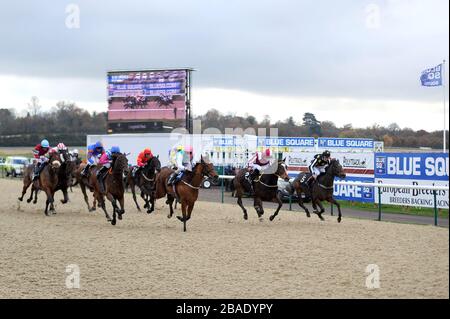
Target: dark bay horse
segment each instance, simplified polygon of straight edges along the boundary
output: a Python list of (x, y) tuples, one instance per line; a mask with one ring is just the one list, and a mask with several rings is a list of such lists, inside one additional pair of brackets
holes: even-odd
[[(61, 165), (58, 170), (58, 182), (54, 191), (56, 192), (60, 189), (63, 193), (64, 199), (60, 201), (64, 204), (68, 202), (68, 194), (67, 190), (72, 182), (72, 176), (75, 165), (70, 156), (68, 150), (60, 150), (51, 154), (58, 154)], [(28, 166), (24, 173), (24, 179), (23, 181), (24, 185), (22, 195), (19, 199), (21, 202), (29, 186), (32, 185), (31, 193), (29, 198), (27, 200), (28, 203), (31, 202), (34, 192), (34, 199), (33, 203), (36, 204), (37, 200), (37, 196), (39, 189), (39, 183), (32, 183), (32, 177), (34, 169), (34, 164)], [(50, 211), (54, 211), (53, 203), (51, 203)]]
[(190, 218), (196, 201), (198, 197), (199, 190), (205, 176), (206, 177), (217, 179), (218, 175), (214, 168), (213, 164), (204, 161), (202, 156), (200, 162), (196, 163), (191, 172), (185, 171), (180, 181), (175, 186), (171, 185), (172, 186), (167, 185), (167, 179), (173, 171), (171, 168), (164, 167), (158, 175), (156, 189), (155, 198), (161, 198), (167, 195), (167, 199), (166, 203), (170, 206), (170, 211), (168, 218), (172, 217), (174, 212), (173, 207), (173, 202), (177, 197), (181, 204), (182, 216), (176, 216), (183, 224), (183, 231), (186, 232), (186, 223)]
[[(95, 198), (98, 200), (99, 205), (103, 210), (108, 221), (110, 221), (112, 225), (116, 225), (116, 213), (119, 220), (121, 220), (122, 216), (125, 212), (124, 207), (124, 194), (125, 190), (123, 178), (124, 171), (128, 169), (128, 160), (125, 154), (120, 153), (118, 154), (113, 154), (111, 167), (108, 171), (104, 181), (104, 192), (100, 187), (99, 182), (97, 179), (96, 174), (92, 174), (91, 177), (93, 181)], [(113, 207), (113, 215), (112, 219), (106, 211), (105, 196), (111, 203)], [(118, 207), (117, 202), (119, 202), (120, 208)]]
[[(271, 222), (279, 211), (282, 206), (282, 201), (279, 195), (278, 188), (278, 178), (281, 178), (285, 180), (289, 180), (289, 177), (287, 173), (287, 167), (285, 163), (285, 159), (273, 162), (272, 167), (267, 169), (267, 173), (262, 173), (259, 179), (254, 182), (254, 207), (260, 220), (264, 212), (262, 204), (262, 201), (273, 201), (278, 203), (278, 206), (274, 214), (270, 217)], [(248, 219), (247, 211), (243, 205), (242, 200), (243, 193), (250, 191), (251, 186), (245, 177), (245, 175), (248, 170), (245, 168), (238, 171), (233, 181), (234, 185), (234, 193), (237, 198), (237, 202), (243, 211), (245, 220)]]
[(44, 211), (46, 216), (49, 216), (49, 207), (51, 212), (55, 213), (53, 205), (54, 199), (54, 194), (56, 190), (58, 183), (58, 178), (59, 170), (61, 166), (61, 158), (59, 152), (52, 152), (49, 156), (49, 160), (39, 175), (39, 179), (34, 182), (31, 181), (31, 177), (29, 173), (24, 176), (24, 184), (21, 197), (18, 198), (21, 202), (25, 193), (29, 186), (33, 183), (32, 189), (31, 196), (26, 202), (30, 202), (34, 191), (35, 195), (34, 204), (37, 200), (37, 191), (42, 190), (45, 192), (47, 197), (45, 211)]
[[(317, 214), (321, 221), (325, 219), (322, 216), (325, 210), (321, 202), (325, 200), (331, 203), (331, 205), (335, 204), (338, 209), (338, 216), (337, 221), (341, 222), (342, 217), (340, 205), (333, 197), (334, 185), (334, 177), (345, 178), (346, 175), (341, 164), (336, 159), (332, 159), (324, 174), (319, 176), (316, 181), (314, 181), (310, 190), (306, 182), (311, 174), (303, 172), (299, 174), (293, 182), (293, 186), (298, 196), (298, 204), (305, 210), (307, 217), (311, 217), (309, 211), (305, 206), (301, 194), (311, 197), (311, 201), (314, 210), (313, 212)], [(320, 211), (317, 211), (317, 204), (320, 208)]]
[(138, 210), (141, 210), (138, 203), (136, 198), (135, 187), (136, 185), (140, 190), (140, 195), (145, 203), (144, 208), (147, 208), (147, 213), (149, 214), (154, 211), (154, 205), (155, 201), (154, 196), (156, 180), (156, 174), (161, 171), (161, 164), (158, 156), (153, 156), (141, 170), (138, 176), (133, 177), (131, 173), (127, 174), (127, 182), (131, 189), (134, 201)]

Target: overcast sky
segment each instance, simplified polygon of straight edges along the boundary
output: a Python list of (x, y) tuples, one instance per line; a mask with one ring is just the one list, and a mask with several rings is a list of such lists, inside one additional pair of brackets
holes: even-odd
[[(421, 88), (419, 78), (422, 70), (448, 60), (449, 36), (449, 0), (324, 1), (206, 0), (151, 1), (147, 0), (107, 1), (90, 1), (18, 0), (3, 2), (0, 9), (0, 107), (16, 108), (19, 112), (25, 108), (31, 96), (38, 96), (44, 106), (51, 107), (59, 100), (70, 100), (91, 111), (107, 110), (105, 71), (116, 69), (183, 67), (194, 67), (192, 98), (194, 114), (201, 114), (212, 108), (241, 115), (248, 113), (260, 119), (266, 114), (276, 120), (292, 116), (300, 122), (304, 112), (312, 112), (321, 120), (331, 120), (339, 126), (350, 123), (356, 128), (374, 124), (385, 125), (395, 122), (401, 126), (416, 129), (441, 130), (443, 126), (443, 88)], [(77, 25), (73, 17), (79, 8), (79, 28), (66, 27)]]

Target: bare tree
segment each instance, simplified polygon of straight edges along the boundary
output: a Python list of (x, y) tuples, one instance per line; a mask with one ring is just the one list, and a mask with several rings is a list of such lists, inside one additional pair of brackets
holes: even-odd
[(31, 101), (32, 102), (28, 103), (28, 108), (32, 116), (36, 116), (39, 114), (40, 114), (42, 107), (39, 103), (39, 101), (38, 97), (34, 96), (31, 97)]

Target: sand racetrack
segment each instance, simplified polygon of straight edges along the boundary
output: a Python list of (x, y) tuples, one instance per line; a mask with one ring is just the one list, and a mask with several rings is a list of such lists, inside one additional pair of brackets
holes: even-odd
[[(274, 222), (267, 221), (271, 210), (267, 210), (264, 221), (258, 221), (252, 207), (249, 207), (249, 221), (244, 221), (238, 206), (198, 202), (186, 233), (182, 233), (182, 224), (175, 218), (166, 218), (168, 210), (162, 200), (158, 201), (156, 212), (150, 215), (136, 210), (128, 193), (124, 218), (115, 227), (108, 223), (101, 212), (88, 213), (78, 187), (70, 195), (71, 201), (65, 205), (57, 203), (57, 215), (45, 217), (43, 213), (45, 197), (41, 192), (37, 206), (16, 201), (21, 189), (20, 181), (0, 179), (0, 298), (7, 298), (358, 298), (449, 298), (449, 230), (445, 228), (344, 218), (341, 224), (327, 214), (325, 223), (295, 212), (282, 211)], [(80, 289), (66, 289), (66, 265), (77, 264), (80, 270)], [(366, 289), (367, 264), (378, 264), (380, 271), (380, 289)], [(58, 202), (63, 196), (59, 193), (55, 196)]]

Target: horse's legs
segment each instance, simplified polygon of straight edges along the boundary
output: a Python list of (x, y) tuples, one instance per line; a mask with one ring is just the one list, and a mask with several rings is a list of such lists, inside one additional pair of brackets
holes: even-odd
[(320, 207), (320, 211), (316, 211), (318, 210), (316, 208), (314, 212), (317, 214), (321, 221), (325, 220), (324, 219), (322, 216), (322, 215), (325, 211), (325, 210), (319, 199), (317, 199), (313, 202), (316, 204)]
[(61, 203), (65, 204), (69, 201), (67, 187), (66, 189), (62, 189), (63, 194), (64, 198), (64, 199), (61, 200)]
[(186, 232), (187, 212), (186, 214), (187, 207), (187, 203), (184, 201), (182, 201), (181, 204), (182, 214), (182, 218), (181, 216), (177, 216), (178, 219), (183, 222), (183, 231)]
[[(94, 194), (94, 197), (98, 196), (98, 201), (99, 205), (103, 210), (105, 214), (107, 221), (113, 223), (113, 221), (108, 213), (107, 213), (105, 200), (103, 196), (102, 195), (98, 195)], [(114, 219), (114, 224), (112, 225), (115, 225), (115, 221)]]
[(173, 206), (172, 207), (175, 198), (170, 194), (167, 194), (167, 199), (166, 203), (169, 205), (170, 211), (169, 215), (166, 217), (170, 218), (172, 217), (174, 213)]
[(33, 195), (35, 191), (34, 187), (32, 184), (30, 196), (27, 200), (27, 203), (30, 203), (33, 199)]
[[(112, 194), (108, 193), (106, 195), (108, 199), (112, 204), (113, 208), (113, 212), (112, 225), (115, 225), (116, 223), (116, 219), (118, 208), (116, 199), (114, 198)], [(121, 217), (119, 214), (119, 219), (121, 219)]]
[(301, 192), (299, 191), (297, 191), (298, 203), (301, 208), (305, 211), (308, 218), (311, 216), (309, 211), (307, 207), (304, 205), (303, 200), (301, 196)]
[(283, 204), (281, 199), (280, 197), (280, 193), (277, 192), (275, 199), (277, 203), (278, 201), (278, 206), (276, 210), (273, 215), (272, 215), (269, 217), (270, 221), (274, 221), (272, 220), (278, 215), (279, 211), (281, 208)]
[(187, 219), (188, 221), (191, 217), (191, 214), (193, 210), (195, 203), (194, 201), (192, 204), (188, 205), (187, 210)]
[[(27, 190), (31, 184), (32, 183), (24, 182), (23, 189), (22, 188), (22, 193), (21, 197), (18, 198), (19, 201), (23, 201), (23, 198), (27, 191)], [(32, 200), (28, 201), (28, 204), (30, 201)]]
[(34, 191), (34, 197), (33, 204), (36, 204), (37, 202), (37, 197), (39, 189), (37, 188), (33, 185), (32, 187), (32, 191)]
[(143, 200), (144, 200), (145, 204), (144, 203), (144, 208), (147, 208), (148, 210), (148, 202), (145, 195), (143, 191), (141, 189), (141, 191), (140, 195)]
[(150, 214), (151, 213), (154, 211), (155, 201), (155, 199), (156, 195), (154, 191), (153, 190), (149, 196), (150, 198), (150, 202), (151, 206), (149, 210), (146, 212)]
[(48, 212), (50, 204), (54, 203), (53, 202), (53, 199), (52, 194), (50, 190), (47, 189), (45, 190), (47, 197), (45, 211), (46, 212), (44, 212), (46, 216), (49, 216)]
[(254, 207), (256, 211), (259, 218), (261, 218), (264, 213), (263, 207), (262, 206), (262, 202), (260, 198), (255, 195), (254, 200)]
[(141, 210), (137, 201), (136, 196), (135, 189), (135, 185), (133, 184), (134, 185), (130, 185), (130, 186), (132, 193), (133, 199), (136, 205), (138, 211), (142, 211)]
[(80, 188), (82, 192), (84, 199), (88, 207), (88, 211), (91, 212), (93, 209), (92, 210), (89, 204), (89, 201), (88, 196), (86, 192), (86, 186), (81, 181), (80, 186)]
[(337, 221), (340, 223), (342, 219), (342, 217), (340, 205), (335, 199), (331, 197), (332, 198), (327, 199), (330, 203), (331, 205), (335, 204), (337, 206), (338, 210), (338, 216)]
[(237, 189), (239, 190), (236, 190), (237, 203), (241, 208), (243, 212), (244, 216), (243, 217), (245, 221), (246, 219), (247, 221), (248, 217), (247, 211), (243, 205), (242, 198), (242, 196), (243, 194), (241, 189)]
[(120, 207), (120, 210), (118, 210), (118, 216), (120, 220), (122, 219), (122, 215), (125, 213), (124, 206), (124, 198), (123, 196), (120, 198), (118, 198), (119, 203)]

